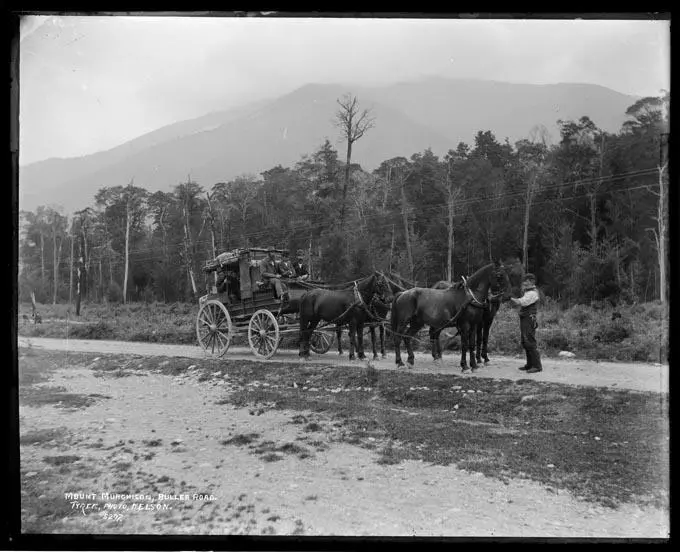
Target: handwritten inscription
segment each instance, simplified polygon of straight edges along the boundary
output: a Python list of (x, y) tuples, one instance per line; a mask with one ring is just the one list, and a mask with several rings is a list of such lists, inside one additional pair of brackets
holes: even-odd
[(159, 493), (155, 495), (145, 494), (100, 492), (96, 493), (88, 492), (68, 492), (63, 495), (74, 512), (80, 512), (84, 517), (95, 512), (104, 520), (118, 522), (124, 519), (123, 513), (163, 511), (173, 510), (172, 503), (191, 501), (214, 501), (218, 499), (215, 495), (203, 493)]

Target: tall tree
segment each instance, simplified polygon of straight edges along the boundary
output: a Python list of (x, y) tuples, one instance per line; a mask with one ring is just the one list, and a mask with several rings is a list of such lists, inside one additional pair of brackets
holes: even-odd
[(528, 242), (532, 203), (540, 187), (540, 183), (544, 173), (544, 164), (547, 151), (545, 143), (533, 143), (527, 140), (521, 140), (516, 143), (517, 154), (524, 176), (526, 183), (524, 219), (522, 246), (522, 258), (525, 272), (529, 270), (528, 259)]
[(194, 250), (195, 246), (191, 230), (191, 221), (195, 213), (202, 214), (202, 208), (199, 197), (203, 190), (197, 183), (188, 178), (187, 182), (179, 185), (175, 187), (175, 194), (181, 209), (183, 225), (183, 234), (184, 238), (183, 243), (184, 261), (192, 296), (195, 297), (197, 293), (196, 279), (194, 273)]
[(146, 216), (146, 199), (148, 192), (143, 188), (135, 186), (132, 181), (126, 186), (118, 186), (100, 189), (95, 196), (96, 204), (103, 209), (101, 214), (105, 234), (110, 236), (109, 261), (111, 286), (113, 282), (113, 255), (115, 251), (122, 249), (124, 253), (124, 270), (122, 298), (123, 302), (127, 302), (127, 291), (129, 270), (131, 242), (141, 234)]
[(336, 113), (335, 122), (347, 144), (345, 170), (345, 176), (343, 184), (343, 188), (340, 221), (340, 229), (344, 227), (347, 191), (349, 185), (352, 149), (355, 142), (362, 138), (367, 131), (374, 127), (375, 121), (368, 109), (360, 110), (359, 102), (357, 97), (351, 94), (346, 94), (337, 100), (340, 109)]
[(85, 264), (85, 233), (81, 232), (79, 235), (79, 252), (77, 274), (77, 280), (76, 284), (77, 288), (76, 293), (76, 301), (75, 312), (76, 316), (80, 316), (81, 302), (84, 283), (86, 279)]
[(48, 208), (48, 218), (50, 225), (53, 241), (53, 305), (57, 302), (59, 282), (59, 268), (61, 253), (67, 222), (66, 218), (54, 208)]
[(447, 254), (446, 277), (447, 281), (452, 282), (454, 278), (453, 258), (455, 247), (454, 217), (457, 202), (461, 195), (461, 190), (460, 185), (456, 183), (456, 180), (454, 168), (456, 163), (460, 163), (466, 159), (456, 151), (450, 150), (445, 158), (446, 168), (445, 178), (447, 209), (447, 219), (448, 233)]
[(240, 175), (229, 183), (229, 198), (230, 204), (234, 210), (239, 213), (242, 235), (242, 247), (248, 247), (248, 239), (247, 234), (249, 213), (254, 206), (261, 183), (254, 175)]
[(69, 305), (73, 304), (72, 303), (73, 279), (74, 251), (75, 219), (74, 217), (71, 221), (69, 232), (70, 249), (69, 270)]
[(627, 109), (626, 114), (630, 119), (623, 124), (624, 130), (637, 138), (639, 142), (647, 143), (647, 155), (653, 159), (656, 147), (658, 150), (658, 159), (655, 163), (657, 170), (658, 190), (648, 188), (657, 199), (655, 212), (656, 228), (652, 229), (654, 236), (657, 252), (659, 276), (659, 296), (662, 303), (666, 307), (668, 298), (667, 273), (667, 229), (669, 212), (668, 207), (668, 118), (670, 95), (666, 92), (659, 97), (647, 97), (639, 100)]
[(127, 296), (130, 250), (130, 232), (132, 225), (132, 220), (134, 216), (144, 209), (144, 201), (147, 195), (146, 190), (133, 186), (132, 180), (124, 191), (123, 196), (125, 200), (126, 212), (125, 252), (125, 268), (123, 290), (123, 302), (127, 304)]
[(74, 213), (76, 219), (79, 236), (79, 239), (76, 235), (76, 239), (80, 244), (80, 255), (83, 263), (81, 268), (82, 278), (81, 291), (80, 289), (81, 296), (88, 296), (90, 289), (88, 282), (88, 277), (90, 270), (91, 257), (89, 253), (90, 236), (96, 216), (92, 208), (88, 207)]

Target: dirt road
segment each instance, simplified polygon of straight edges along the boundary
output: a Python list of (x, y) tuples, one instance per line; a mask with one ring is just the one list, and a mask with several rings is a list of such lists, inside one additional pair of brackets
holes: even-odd
[[(668, 392), (668, 365), (657, 365), (641, 363), (626, 363), (598, 362), (576, 359), (567, 360), (543, 358), (543, 372), (529, 375), (516, 369), (524, 363), (524, 359), (508, 357), (491, 357), (493, 362), (467, 377), (490, 377), (516, 380), (529, 377), (537, 380), (568, 384), (656, 392)], [(72, 340), (18, 337), (19, 346), (29, 346), (39, 349), (80, 352), (115, 353), (126, 353), (147, 356), (163, 355), (191, 358), (206, 358), (205, 352), (197, 346), (94, 340)], [(445, 354), (442, 363), (437, 367), (429, 354), (416, 353), (415, 372), (460, 374), (459, 354)], [(332, 350), (324, 355), (313, 355), (313, 362), (343, 366), (361, 366), (361, 361), (350, 362), (346, 355), (341, 358)], [(233, 360), (255, 360), (250, 349), (243, 347), (232, 347), (223, 358)], [(279, 350), (268, 362), (300, 362), (296, 350)], [(373, 362), (377, 369), (396, 370), (393, 353), (389, 353), (387, 358)]]
[[(472, 536), (662, 538), (668, 535), (669, 512), (627, 504), (614, 509), (584, 502), (566, 492), (521, 479), (502, 481), (451, 466), (437, 466), (410, 460), (394, 465), (377, 465), (375, 452), (335, 440), (336, 425), (321, 415), (305, 411), (306, 420), (319, 426), (313, 434), (303, 432), (296, 419), (301, 413), (269, 409), (257, 414), (221, 400), (234, 384), (226, 377), (201, 381), (190, 366), (179, 377), (160, 374), (159, 361), (149, 358), (143, 366), (135, 362), (116, 372), (96, 372), (98, 359), (65, 363), (49, 375), (45, 390), (64, 388), (70, 398), (95, 397), (87, 408), (66, 408), (61, 404), (20, 405), (22, 492), (22, 524), (31, 526), (47, 515), (52, 521), (51, 531), (69, 533), (130, 534), (183, 534)], [(69, 349), (105, 350), (112, 347), (118, 353), (196, 355), (197, 349), (122, 343), (69, 343)], [(271, 458), (253, 455), (253, 447), (275, 446), (287, 452)], [(142, 499), (102, 498), (102, 493), (131, 493), (149, 496)], [(67, 499), (65, 493), (90, 493), (96, 498)], [(34, 348), (60, 345), (46, 340), (34, 340)], [(23, 355), (36, 354), (21, 348)]]

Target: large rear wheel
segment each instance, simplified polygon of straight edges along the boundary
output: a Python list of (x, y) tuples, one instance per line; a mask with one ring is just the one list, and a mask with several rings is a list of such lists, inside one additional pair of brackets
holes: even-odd
[(279, 326), (275, 317), (269, 310), (262, 309), (255, 312), (251, 317), (248, 328), (248, 338), (251, 349), (255, 356), (262, 359), (267, 359), (271, 358), (278, 348), (280, 340)]
[(209, 300), (202, 304), (197, 315), (196, 326), (197, 337), (200, 346), (207, 352), (213, 356), (220, 357), (226, 353), (230, 345), (231, 339), (233, 335), (233, 329), (230, 316), (226, 308), (220, 301), (214, 300)]

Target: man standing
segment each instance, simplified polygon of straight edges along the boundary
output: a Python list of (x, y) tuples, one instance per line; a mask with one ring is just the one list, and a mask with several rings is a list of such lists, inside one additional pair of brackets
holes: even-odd
[(542, 371), (542, 365), (536, 342), (535, 333), (537, 326), (537, 312), (538, 302), (540, 298), (536, 285), (536, 280), (533, 274), (528, 273), (523, 277), (522, 288), (523, 294), (521, 298), (510, 298), (512, 302), (520, 307), (519, 317), (520, 319), (521, 343), (523, 348), (525, 349), (527, 362), (525, 366), (518, 368), (529, 373), (536, 373)]
[(276, 296), (280, 301), (283, 295), (283, 290), (279, 274), (278, 274), (274, 255), (275, 249), (271, 245), (267, 250), (267, 257), (261, 260), (259, 264), (260, 272), (264, 282), (268, 283), (274, 287)]
[(296, 261), (293, 266), (295, 273), (295, 277), (301, 280), (305, 280), (309, 278), (309, 274), (307, 268), (303, 263), (304, 254), (302, 249), (298, 249), (296, 255)]

